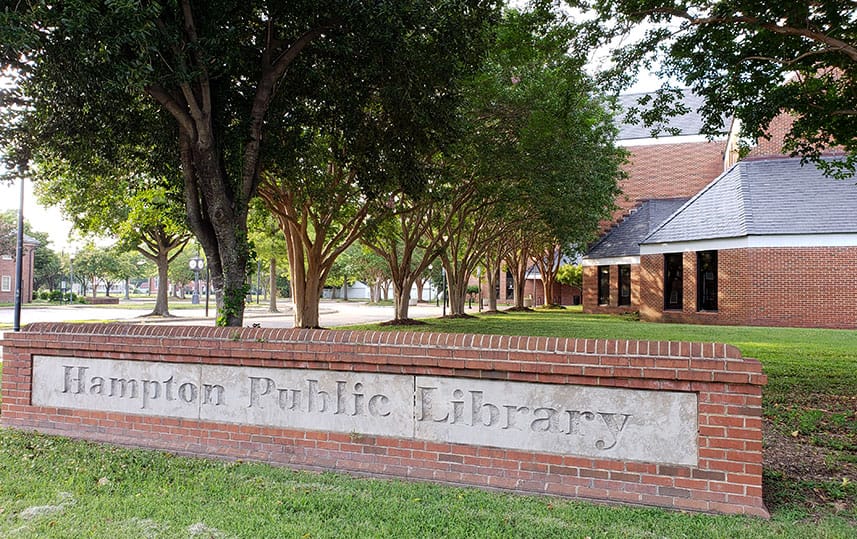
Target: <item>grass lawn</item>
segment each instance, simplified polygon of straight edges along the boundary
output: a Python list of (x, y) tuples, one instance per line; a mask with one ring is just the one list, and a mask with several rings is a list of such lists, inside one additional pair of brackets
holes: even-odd
[(125, 449), (0, 429), (0, 537), (569, 537), (573, 538), (632, 537), (772, 537), (857, 537), (857, 332), (812, 330), (713, 327), (645, 324), (625, 318), (583, 315), (578, 312), (538, 312), (496, 315), (464, 320), (430, 320), (426, 326), (407, 326), (411, 330), (667, 340), (716, 341), (736, 344), (746, 356), (760, 358), (771, 381), (765, 391), (766, 445), (766, 498), (773, 520), (678, 513), (663, 510), (610, 507), (551, 498), (509, 495), (417, 483), (352, 478), (344, 475), (297, 472), (265, 465), (190, 459), (157, 452)]

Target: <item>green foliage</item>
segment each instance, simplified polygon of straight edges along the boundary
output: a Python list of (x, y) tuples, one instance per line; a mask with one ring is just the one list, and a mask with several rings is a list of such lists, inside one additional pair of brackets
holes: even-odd
[(557, 275), (557, 282), (567, 285), (580, 287), (582, 284), (582, 277), (583, 273), (581, 265), (568, 264), (560, 265)]
[[(242, 286), (248, 255), (247, 214), (263, 172), (289, 170), (307, 160), (299, 141), (304, 133), (324, 131), (348, 148), (347, 163), (365, 193), (382, 193), (404, 181), (408, 190), (420, 189), (419, 161), (410, 149), (447, 131), (434, 129), (432, 124), (443, 125), (454, 114), (456, 95), (452, 82), (479, 61), (484, 23), (493, 19), (498, 5), (489, 0), (354, 3), (347, 0), (283, 2), (240, 1), (144, 3), (90, 0), (69, 3), (19, 2), (3, 12), (0, 33), (2, 68), (13, 75), (16, 83), (0, 93), (6, 113), (0, 123), (0, 143), (11, 163), (29, 173), (27, 165), (36, 161), (50, 175), (74, 176), (81, 165), (97, 191), (112, 189), (113, 163), (134, 164), (127, 168), (135, 183), (139, 178), (181, 178), (189, 225), (205, 250), (218, 288), (235, 300)], [(237, 304), (227, 317), (230, 324), (240, 324), (243, 307)], [(369, 111), (384, 111), (375, 123)]]
[[(742, 121), (742, 134), (752, 140), (763, 137), (771, 120), (784, 111), (793, 115), (794, 121), (784, 148), (814, 160), (831, 147), (840, 146), (847, 153), (836, 165), (819, 162), (828, 172), (843, 175), (853, 174), (857, 163), (857, 95), (853, 92), (857, 79), (857, 6), (852, 0), (822, 0), (814, 2), (782, 2), (770, 0), (718, 0), (701, 4), (697, 2), (650, 0), (577, 0), (570, 3), (578, 7), (597, 9), (600, 17), (594, 21), (588, 39), (598, 34), (611, 40), (635, 27), (644, 28), (643, 37), (634, 42), (622, 41), (622, 47), (614, 52), (615, 67), (609, 75), (622, 86), (630, 84), (641, 66), (648, 68), (656, 61), (661, 62), (661, 74), (681, 80), (706, 100), (702, 111), (707, 134), (724, 132), (723, 118), (734, 115)], [(662, 117), (672, 100), (668, 91), (661, 94), (662, 102), (654, 104), (652, 119)], [(582, 41), (581, 46), (592, 46), (592, 41)]]

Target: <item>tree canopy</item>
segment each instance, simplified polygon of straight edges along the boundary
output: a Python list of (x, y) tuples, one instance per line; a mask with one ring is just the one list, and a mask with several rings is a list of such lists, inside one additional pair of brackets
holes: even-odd
[[(660, 74), (680, 80), (706, 99), (703, 113), (708, 133), (723, 132), (722, 116), (733, 114), (742, 121), (742, 135), (753, 140), (765, 136), (770, 122), (782, 112), (794, 115), (794, 122), (785, 141), (785, 150), (816, 161), (829, 172), (841, 175), (852, 174), (857, 163), (857, 77), (857, 4), (851, 0), (821, 0), (810, 2), (794, 2), (770, 0), (716, 0), (702, 3), (679, 0), (570, 0), (570, 4), (586, 9), (596, 9), (600, 17), (592, 25), (598, 28), (596, 34), (611, 39), (638, 27), (645, 29), (643, 37), (616, 50), (614, 54), (616, 80), (625, 85), (633, 81), (637, 68), (660, 62)], [(844, 149), (845, 157), (832, 164), (819, 158), (833, 147)]]
[[(171, 1), (147, 3), (86, 0), (62, 4), (37, 0), (17, 3), (1, 14), (2, 67), (16, 73), (16, 87), (3, 92), (2, 101), (17, 113), (4, 117), (0, 142), (13, 148), (6, 155), (17, 166), (49, 153), (67, 160), (107, 159), (140, 151), (153, 152), (162, 158), (151, 161), (181, 171), (189, 226), (205, 250), (217, 299), (219, 324), (240, 325), (243, 318), (246, 268), (249, 257), (247, 222), (248, 204), (255, 194), (268, 156), (284, 149), (271, 146), (270, 122), (289, 125), (304, 107), (324, 110), (332, 102), (337, 103), (335, 118), (342, 127), (352, 126), (350, 111), (359, 111), (374, 97), (372, 81), (408, 81), (412, 84), (391, 84), (381, 97), (401, 105), (390, 109), (401, 115), (443, 116), (443, 109), (427, 105), (455, 99), (424, 82), (433, 78), (449, 79), (478, 59), (482, 23), (491, 17), (497, 6), (490, 0), (353, 2), (346, 0), (271, 2), (256, 0)], [(403, 169), (407, 167), (408, 149), (401, 139), (387, 140), (386, 154)], [(419, 68), (432, 68), (426, 77), (410, 68), (417, 52), (425, 57)], [(368, 182), (384, 181), (383, 175), (365, 176)]]

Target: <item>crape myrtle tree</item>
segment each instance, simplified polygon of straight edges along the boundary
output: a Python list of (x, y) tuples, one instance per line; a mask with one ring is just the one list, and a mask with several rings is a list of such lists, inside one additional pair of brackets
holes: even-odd
[[(501, 238), (513, 241), (506, 254), (514, 252), (520, 257), (517, 283), (522, 284), (521, 270), (525, 272), (533, 249), (548, 245), (579, 243), (593, 236), (600, 220), (608, 215), (618, 191), (617, 182), (625, 154), (612, 143), (617, 132), (592, 80), (582, 70), (583, 60), (568, 54), (577, 29), (546, 1), (525, 12), (509, 10), (497, 30), (491, 54), (470, 88), (468, 117), (471, 128), (453, 164), (478, 188), (480, 206), (468, 209), (470, 222), (476, 223), (487, 215), (491, 222), (480, 226), (485, 247)], [(449, 274), (453, 315), (462, 313), (468, 278), (487, 251), (484, 247), (472, 255), (466, 247), (475, 228), (462, 226), (464, 215), (448, 232), (450, 248), (440, 255)], [(461, 272), (452, 265), (457, 260), (461, 261)], [(465, 205), (457, 204), (449, 211), (457, 211)]]
[(312, 73), (316, 81), (307, 93), (305, 81), (290, 81), (291, 94), (302, 97), (290, 109), (277, 112), (272, 121), (276, 150), (265, 155), (259, 193), (279, 222), (287, 243), (296, 327), (318, 327), (318, 298), (337, 257), (361, 237), (364, 226), (396, 210), (397, 196), (418, 193), (424, 188), (426, 173), (422, 155), (447, 143), (455, 136), (458, 80), (476, 66), (481, 57), (485, 35), (484, 26), (492, 21), (492, 3), (472, 1), (455, 3), (412, 2), (387, 25), (380, 36), (356, 36), (352, 47), (389, 49), (383, 59), (359, 67), (360, 80), (353, 81), (355, 66), (334, 56), (321, 58)]
[(282, 170), (268, 169), (258, 190), (267, 207), (276, 218), (284, 236), (288, 255), (295, 327), (319, 328), (319, 300), (327, 278), (338, 256), (359, 239), (363, 224), (372, 210), (379, 210), (378, 203), (364, 196), (356, 179), (356, 171), (348, 166), (347, 161), (337, 156), (333, 140), (317, 133), (308, 134), (310, 149), (305, 151), (306, 159), (298, 162), (299, 166)]
[(393, 204), (397, 210), (386, 219), (367, 230), (363, 236), (363, 243), (385, 261), (393, 287), (395, 305), (393, 324), (416, 324), (409, 316), (410, 292), (415, 282), (423, 283), (425, 279), (420, 279), (445, 246), (444, 235), (438, 231), (445, 230), (455, 213), (448, 210), (449, 185), (444, 182), (441, 175), (435, 174), (421, 194), (414, 196), (401, 194), (393, 198)]
[[(482, 22), (494, 10), (493, 1), (401, 2), (396, 0), (362, 3), (340, 0), (272, 2), (253, 0), (172, 0), (165, 2), (111, 2), (96, 0), (61, 3), (34, 0), (16, 3), (1, 14), (2, 67), (15, 72), (18, 86), (3, 96), (4, 104), (27, 108), (27, 118), (10, 120), (18, 130), (50, 132), (54, 141), (89, 143), (82, 147), (102, 156), (111, 152), (114, 137), (124, 142), (142, 129), (125, 120), (144, 103), (155, 108), (160, 121), (155, 139), (180, 164), (189, 226), (206, 252), (221, 325), (242, 325), (249, 250), (247, 232), (248, 203), (255, 195), (261, 178), (272, 106), (277, 105), (280, 120), (288, 124), (289, 100), (317, 95), (327, 99), (331, 94), (316, 90), (333, 84), (355, 106), (362, 106), (362, 87), (388, 75), (378, 65), (406, 67), (413, 58), (399, 55), (403, 39), (411, 38), (425, 45), (420, 52), (434, 61), (437, 72), (456, 73)], [(343, 66), (336, 80), (317, 76), (317, 71), (333, 63)], [(15, 151), (9, 157), (19, 166), (29, 155)], [(436, 92), (437, 85), (428, 85), (421, 92)], [(51, 150), (69, 149), (59, 142)], [(296, 91), (290, 83), (296, 81), (303, 91)]]
[[(570, 5), (597, 10), (599, 16), (586, 35), (590, 40), (597, 36), (611, 40), (640, 26), (646, 30), (637, 41), (623, 40), (623, 47), (614, 52), (615, 68), (607, 75), (621, 87), (632, 83), (639, 67), (649, 68), (659, 61), (661, 74), (682, 81), (706, 100), (702, 111), (706, 130), (710, 135), (723, 131), (722, 117), (733, 114), (741, 120), (742, 135), (752, 141), (765, 136), (770, 122), (783, 112), (793, 115), (794, 121), (785, 141), (785, 150), (814, 161), (829, 173), (840, 177), (854, 173), (857, 160), (857, 107), (857, 4), (851, 0), (819, 0), (811, 2), (764, 0), (717, 0), (706, 2), (675, 0), (571, 0)], [(655, 120), (671, 109), (669, 97), (676, 95), (666, 87), (657, 101), (643, 105), (650, 107), (649, 121)], [(837, 146), (844, 150), (844, 157), (833, 162), (819, 159), (824, 151)]]

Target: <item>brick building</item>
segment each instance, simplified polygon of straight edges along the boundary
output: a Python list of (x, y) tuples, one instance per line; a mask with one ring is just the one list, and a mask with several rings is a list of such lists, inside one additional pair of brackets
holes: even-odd
[[(620, 185), (622, 192), (616, 203), (619, 208), (602, 236), (590, 249), (582, 260), (583, 272), (582, 302), (585, 312), (602, 313), (637, 312), (640, 306), (639, 283), (640, 255), (639, 242), (690, 198), (697, 193), (734, 162), (737, 157), (737, 145), (734, 130), (720, 138), (712, 140), (700, 135), (704, 121), (698, 111), (703, 104), (702, 98), (693, 94), (685, 94), (682, 103), (690, 112), (672, 119), (670, 127), (671, 136), (652, 137), (650, 129), (639, 125), (623, 124), (619, 126), (618, 143), (631, 153), (625, 168), (627, 177)], [(626, 109), (635, 106), (642, 94), (620, 95), (620, 105)]]
[(853, 270), (857, 265), (857, 188), (852, 182), (828, 178), (812, 164), (801, 165), (800, 159), (780, 157), (739, 162), (690, 200), (640, 242), (639, 307), (641, 319), (651, 321), (766, 326), (857, 328), (857, 275)]
[[(33, 295), (34, 251), (38, 244), (37, 240), (25, 235), (24, 237), (22, 267), (22, 284), (21, 295), (22, 301), (28, 303), (32, 301)], [(14, 253), (5, 253), (0, 256), (0, 302), (5, 303), (13, 303), (15, 299), (16, 282), (15, 284), (16, 266)]]
[[(627, 144), (633, 155), (620, 207), (634, 206), (592, 246), (584, 259), (584, 311), (610, 313), (639, 311), (643, 320), (691, 323), (848, 328), (857, 327), (857, 280), (849, 269), (857, 264), (857, 188), (852, 181), (837, 181), (826, 177), (815, 167), (781, 155), (782, 140), (792, 121), (785, 114), (771, 123), (770, 139), (760, 140), (743, 161), (736, 163), (734, 133), (717, 144), (721, 152), (719, 164), (727, 170), (717, 172), (716, 157), (707, 147), (692, 159), (687, 156), (696, 143), (687, 142), (679, 152), (671, 143), (648, 142), (640, 147), (632, 138)], [(710, 174), (705, 186), (697, 186), (698, 179)]]

